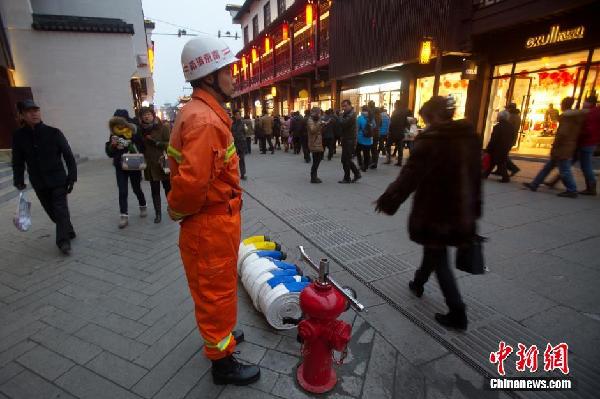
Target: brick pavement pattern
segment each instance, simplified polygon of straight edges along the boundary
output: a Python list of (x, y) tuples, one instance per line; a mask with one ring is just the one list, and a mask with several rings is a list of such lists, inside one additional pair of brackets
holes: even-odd
[[(244, 329), (247, 341), (239, 346), (241, 359), (262, 366), (261, 382), (247, 387), (219, 387), (212, 384), (209, 361), (201, 355), (202, 342), (195, 326), (192, 304), (177, 247), (178, 225), (164, 219), (162, 224), (154, 225), (151, 218), (139, 219), (131, 197), (130, 227), (119, 231), (117, 195), (113, 169), (105, 159), (81, 164), (81, 177), (70, 200), (73, 222), (78, 234), (71, 257), (60, 256), (54, 245), (53, 229), (37, 201), (33, 198), (33, 227), (28, 233), (18, 233), (10, 221), (15, 206), (12, 202), (0, 204), (0, 249), (3, 255), (0, 261), (0, 398), (311, 398), (297, 387), (294, 375), (300, 349), (293, 330), (278, 332), (268, 326), (240, 286), (238, 325)], [(389, 248), (389, 232), (404, 229), (403, 221), (368, 220), (366, 214), (372, 197), (398, 170), (391, 167), (369, 175), (340, 199), (338, 185), (307, 185), (308, 170), (299, 157), (279, 153), (267, 162), (254, 152), (248, 160), (250, 178), (244, 205), (244, 234), (269, 233), (281, 242), (296, 262), (295, 246), (303, 243), (314, 258), (334, 254), (331, 270), (340, 282), (353, 286), (369, 310), (367, 314), (344, 313), (344, 319), (353, 324), (353, 336), (347, 361), (338, 371), (339, 383), (329, 398), (506, 398), (507, 394), (484, 390), (485, 378), (455, 353), (396, 309), (386, 296), (374, 292), (370, 283), (413, 269), (418, 262), (417, 248), (405, 239)], [(493, 232), (522, 227), (524, 236), (535, 237), (541, 230), (526, 223), (535, 216), (551, 214), (544, 226), (560, 231), (563, 224), (574, 221), (589, 232), (571, 232), (573, 239), (561, 245), (555, 244), (539, 257), (559, 256), (566, 245), (579, 245), (580, 250), (567, 252), (576, 266), (588, 260), (591, 242), (597, 241), (599, 228), (577, 212), (565, 212), (565, 205), (586, 213), (590, 202), (565, 202), (559, 198), (530, 211), (519, 210), (502, 213), (501, 208), (523, 206), (512, 201), (530, 193), (494, 191), (495, 186), (488, 184), (486, 190), (496, 214), (486, 219), (485, 230)], [(583, 311), (569, 312), (566, 305), (580, 304), (594, 317), (593, 303), (597, 304), (598, 294), (559, 294), (565, 304), (546, 303), (528, 290), (531, 308), (505, 304), (507, 315), (530, 327), (537, 323), (548, 329), (548, 321), (570, 317), (577, 327), (597, 326), (595, 318), (581, 319)], [(338, 157), (323, 166), (321, 176), (333, 183), (341, 170)], [(365, 279), (348, 272), (350, 265), (357, 263), (352, 251), (365, 258), (361, 268), (370, 274)], [(535, 270), (546, 265), (557, 271), (561, 263), (540, 260), (529, 253)], [(510, 254), (521, 249), (519, 241), (507, 238), (502, 247)], [(496, 286), (510, 288), (501, 273), (488, 275)], [(593, 263), (585, 277), (597, 285), (599, 280)], [(306, 208), (328, 223), (306, 219)], [(504, 256), (492, 263), (518, 259), (524, 265), (522, 258)], [(551, 326), (550, 331), (558, 337), (562, 326)], [(309, 234), (318, 235), (319, 241), (307, 241)], [(269, 210), (261, 198), (268, 192)], [(472, 291), (467, 285), (466, 292), (477, 296), (475, 283)], [(461, 276), (461, 289), (471, 279)], [(335, 234), (327, 234), (336, 222)], [(288, 209), (286, 218), (277, 212)]]

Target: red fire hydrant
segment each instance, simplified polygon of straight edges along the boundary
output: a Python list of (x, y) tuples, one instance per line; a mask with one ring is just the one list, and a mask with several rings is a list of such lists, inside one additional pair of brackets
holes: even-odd
[(319, 279), (304, 289), (300, 295), (300, 305), (304, 318), (298, 325), (298, 333), (303, 343), (302, 353), (303, 361), (297, 371), (297, 379), (302, 388), (311, 393), (322, 393), (330, 391), (336, 385), (337, 379), (336, 373), (333, 367), (333, 350), (342, 352), (342, 357), (335, 363), (341, 364), (347, 352), (347, 346), (351, 337), (351, 326), (343, 321), (337, 319), (339, 315), (348, 309), (348, 300), (338, 287), (331, 284), (327, 276), (328, 272), (328, 264), (326, 260), (322, 260), (319, 269)]

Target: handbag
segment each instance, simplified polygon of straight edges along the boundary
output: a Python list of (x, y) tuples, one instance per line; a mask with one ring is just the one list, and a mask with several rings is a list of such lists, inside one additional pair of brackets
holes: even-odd
[(490, 169), (491, 165), (491, 155), (487, 152), (483, 152), (482, 154), (481, 161), (482, 173), (485, 173)]
[(478, 235), (475, 235), (470, 243), (465, 246), (459, 247), (457, 248), (456, 257), (456, 269), (472, 274), (483, 274), (488, 270), (485, 266), (483, 251), (483, 242), (487, 240), (486, 238)]
[(166, 152), (163, 152), (163, 154), (159, 159), (159, 163), (162, 169), (165, 174), (170, 174), (170, 169), (168, 160), (168, 156)]
[(143, 154), (135, 153), (136, 154), (127, 153), (122, 155), (121, 160), (121, 166), (123, 170), (132, 171), (141, 171), (146, 169), (146, 164), (145, 159)]

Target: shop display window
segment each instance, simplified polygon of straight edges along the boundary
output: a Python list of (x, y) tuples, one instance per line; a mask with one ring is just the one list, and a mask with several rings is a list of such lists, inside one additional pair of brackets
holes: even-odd
[[(465, 114), (465, 109), (467, 96), (467, 92), (469, 81), (461, 78), (461, 72), (442, 74), (440, 78), (439, 96), (446, 96), (452, 95), (455, 99), (456, 103), (456, 110), (454, 115), (454, 119), (463, 119)], [(414, 112), (418, 119), (419, 126), (424, 126), (424, 121), (418, 116), (418, 112), (425, 102), (429, 100), (433, 94), (434, 76), (417, 79), (416, 99)]]
[(494, 77), (503, 76), (509, 76), (512, 72), (512, 68), (513, 64), (512, 63), (510, 64), (506, 64), (495, 66), (494, 69), (493, 75)]
[(356, 111), (360, 113), (360, 109), (363, 105), (367, 105), (369, 101), (373, 101), (376, 107), (385, 107), (390, 113), (393, 109), (394, 102), (400, 99), (400, 94), (401, 82), (397, 81), (377, 85), (365, 86), (355, 89), (342, 91), (341, 98), (343, 100), (347, 99), (351, 101)]
[[(589, 52), (588, 50), (552, 56), (547, 56), (537, 59), (516, 63), (513, 76), (502, 75), (493, 78), (491, 83), (489, 105), (484, 133), (484, 147), (489, 142), (490, 136), (498, 114), (508, 102), (514, 102), (521, 113), (521, 124), (514, 152), (545, 156), (549, 154), (558, 126), (558, 116), (560, 112), (560, 104), (563, 98), (571, 96), (577, 99), (580, 95), (582, 86), (584, 98), (597, 88), (600, 69), (599, 64), (591, 65), (586, 82), (582, 82)], [(511, 99), (507, 102), (511, 81), (513, 86)], [(500, 67), (495, 67), (495, 71)]]

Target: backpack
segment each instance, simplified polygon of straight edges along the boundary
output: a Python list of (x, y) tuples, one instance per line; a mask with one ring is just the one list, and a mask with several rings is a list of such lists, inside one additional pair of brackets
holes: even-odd
[(368, 119), (365, 127), (363, 133), (365, 138), (370, 138), (374, 136), (374, 133), (376, 128), (376, 124), (374, 119)]

